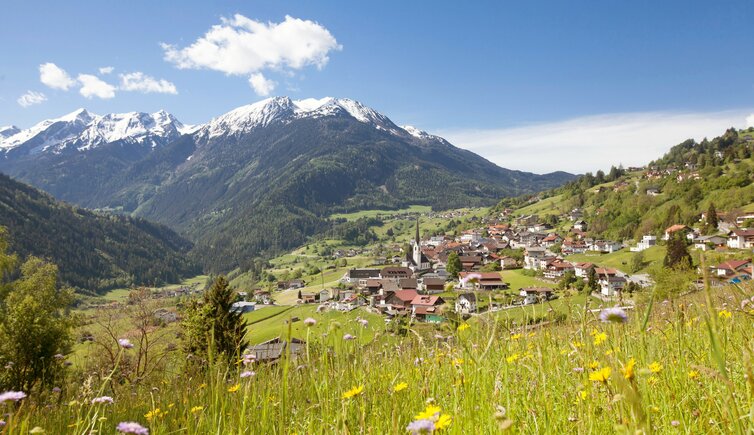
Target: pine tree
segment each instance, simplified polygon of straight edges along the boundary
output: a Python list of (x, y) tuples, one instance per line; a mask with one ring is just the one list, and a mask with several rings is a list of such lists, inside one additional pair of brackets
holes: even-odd
[(716, 209), (714, 203), (710, 203), (707, 213), (706, 218), (706, 222), (708, 231), (717, 230), (719, 224)]
[(247, 325), (240, 312), (232, 312), (231, 308), (235, 300), (235, 295), (227, 280), (223, 276), (219, 276), (214, 282), (209, 290), (205, 292), (202, 304), (196, 301), (189, 305), (183, 324), (185, 331), (185, 346), (188, 353), (204, 362), (210, 358), (207, 352), (211, 352), (215, 355), (223, 356), (228, 362), (239, 356), (248, 343), (245, 339)]
[(591, 267), (588, 271), (587, 278), (587, 284), (586, 289), (591, 292), (592, 291), (598, 291), (599, 289), (599, 285), (595, 268)]
[(687, 249), (686, 243), (681, 234), (676, 234), (668, 240), (667, 248), (667, 252), (663, 262), (663, 265), (667, 268), (683, 267), (686, 268), (691, 266), (692, 262), (691, 257)]

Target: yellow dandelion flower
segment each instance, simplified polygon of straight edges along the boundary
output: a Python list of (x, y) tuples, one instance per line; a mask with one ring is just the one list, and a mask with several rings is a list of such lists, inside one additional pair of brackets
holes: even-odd
[(436, 429), (441, 430), (446, 428), (450, 425), (452, 421), (452, 417), (446, 414), (441, 414), (438, 418), (434, 425)]
[(609, 356), (612, 355), (613, 351), (612, 349), (608, 350), (604, 353), (605, 356)]
[(599, 345), (606, 341), (607, 339), (607, 334), (603, 332), (598, 333), (594, 334), (594, 345)]
[(461, 358), (457, 358), (453, 360), (453, 364), (456, 365), (462, 365), (464, 362), (465, 361)]
[(470, 325), (466, 323), (461, 323), (457, 328), (458, 331), (460, 332), (465, 330), (471, 327), (470, 326)]
[(356, 396), (360, 395), (363, 391), (364, 390), (364, 386), (362, 385), (360, 386), (354, 387), (344, 393), (343, 392), (342, 398), (345, 399), (349, 399)]
[(719, 310), (718, 316), (723, 319), (728, 319), (732, 317), (732, 313), (729, 311), (725, 309), (720, 311)]
[(147, 419), (150, 423), (152, 419), (154, 419), (162, 417), (167, 414), (167, 412), (163, 412), (160, 408), (155, 408), (143, 416)]
[(523, 337), (522, 336), (520, 333), (516, 333), (511, 336), (511, 340), (517, 340)]
[(520, 358), (520, 355), (518, 353), (514, 353), (516, 354), (511, 355), (506, 358), (506, 360), (508, 363), (512, 363), (516, 361)]
[(190, 411), (195, 414), (199, 412), (203, 411), (203, 406), (193, 406)]
[(229, 387), (227, 390), (229, 393), (233, 393), (239, 390), (240, 388), (240, 384), (236, 384), (234, 385)]
[(688, 378), (691, 379), (696, 379), (700, 376), (699, 375), (698, 371), (692, 370), (688, 372)]
[(573, 343), (572, 341), (572, 346), (576, 348), (578, 348), (583, 347), (584, 343), (580, 341), (574, 341)]
[(661, 364), (657, 362), (653, 362), (648, 366), (649, 370), (653, 373), (659, 373), (663, 368), (662, 364)]
[(609, 367), (604, 367), (604, 368), (589, 374), (589, 380), (592, 381), (601, 382), (606, 383), (611, 375), (612, 369)]
[(635, 370), (634, 370), (636, 362), (635, 358), (630, 358), (622, 370), (621, 370), (625, 378), (625, 379), (630, 380), (634, 378), (635, 376)]
[(393, 387), (393, 391), (395, 392), (399, 392), (406, 389), (408, 386), (409, 385), (405, 382), (402, 382), (397, 384)]
[(417, 420), (430, 419), (434, 419), (436, 415), (441, 412), (441, 408), (433, 404), (428, 404), (425, 410), (415, 416), (416, 421)]
[(582, 390), (579, 392), (579, 396), (581, 400), (586, 400), (586, 399), (588, 396), (588, 394), (586, 390)]
[(561, 355), (567, 355), (569, 352), (569, 350), (567, 349), (561, 349), (560, 354)]
[(594, 370), (595, 369), (599, 368), (600, 364), (598, 361), (594, 361), (589, 364), (589, 368)]
[(653, 376), (651, 376), (647, 381), (649, 385), (655, 385), (659, 380), (657, 377)]

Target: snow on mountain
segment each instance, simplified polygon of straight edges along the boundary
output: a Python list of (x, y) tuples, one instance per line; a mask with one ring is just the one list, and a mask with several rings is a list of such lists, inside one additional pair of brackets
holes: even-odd
[(376, 111), (354, 100), (328, 97), (317, 99), (312, 98), (300, 100), (292, 100), (288, 97), (273, 97), (248, 105), (242, 106), (214, 119), (207, 124), (199, 128), (199, 135), (211, 138), (224, 135), (240, 133), (247, 133), (256, 128), (267, 126), (274, 122), (305, 118), (316, 118), (329, 116), (348, 115), (363, 123), (372, 125), (376, 128), (398, 134), (399, 130), (388, 118)]
[(172, 115), (164, 111), (149, 114), (140, 112), (132, 112), (120, 114), (110, 114), (102, 116), (92, 114), (84, 109), (79, 109), (62, 117), (43, 121), (28, 129), (17, 131), (11, 135), (0, 137), (0, 150), (7, 151), (22, 148), (31, 154), (47, 151), (59, 152), (69, 147), (74, 147), (81, 152), (108, 143), (123, 141), (148, 145), (153, 147), (165, 143), (193, 130), (193, 126), (185, 126)]
[(16, 127), (17, 126), (9, 125), (11, 126), (6, 126), (0, 127), (0, 139), (3, 139), (18, 133), (21, 130)]
[(433, 139), (437, 137), (415, 127), (409, 125), (401, 126), (401, 128), (406, 131), (410, 135), (420, 139)]

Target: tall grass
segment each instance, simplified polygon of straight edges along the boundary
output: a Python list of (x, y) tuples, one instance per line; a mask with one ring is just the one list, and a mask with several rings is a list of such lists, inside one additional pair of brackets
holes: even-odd
[[(573, 310), (567, 321), (542, 327), (512, 329), (492, 316), (477, 316), (453, 330), (443, 329), (430, 333), (410, 333), (398, 340), (380, 331), (371, 343), (343, 340), (343, 326), (321, 321), (307, 331), (309, 346), (298, 358), (288, 357), (274, 365), (217, 365), (204, 374), (169, 376), (151, 385), (123, 385), (115, 389), (113, 405), (90, 405), (97, 388), (74, 384), (65, 398), (50, 394), (3, 406), (7, 423), (0, 433), (21, 435), (37, 425), (52, 434), (85, 433), (95, 414), (99, 433), (113, 433), (119, 421), (137, 421), (150, 428), (150, 434), (214, 434), (407, 433), (406, 426), (431, 403), (453, 420), (442, 432), (458, 434), (499, 433), (504, 430), (525, 433), (742, 433), (754, 429), (751, 352), (752, 334), (751, 288), (708, 290), (673, 301), (655, 301), (630, 312), (628, 323), (603, 323), (588, 309)], [(252, 370), (255, 375), (241, 379), (240, 372)]]

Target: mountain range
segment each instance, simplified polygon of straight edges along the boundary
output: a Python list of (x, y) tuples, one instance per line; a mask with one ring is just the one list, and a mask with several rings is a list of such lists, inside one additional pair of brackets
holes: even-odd
[(269, 255), (300, 245), (309, 237), (331, 227), (330, 213), (376, 208), (395, 208), (413, 204), (429, 205), (437, 209), (494, 204), (500, 197), (518, 195), (559, 186), (575, 176), (562, 172), (540, 175), (501, 168), (471, 152), (455, 147), (446, 140), (409, 126), (401, 127), (382, 114), (354, 100), (333, 98), (294, 100), (287, 97), (274, 97), (232, 110), (201, 125), (187, 127), (167, 112), (94, 115), (82, 109), (57, 119), (46, 120), (24, 131), (11, 126), (0, 130), (0, 170), (65, 200), (85, 207), (110, 210), (154, 220), (180, 231), (196, 244), (192, 254), (211, 271), (226, 271), (246, 267), (254, 257)]

